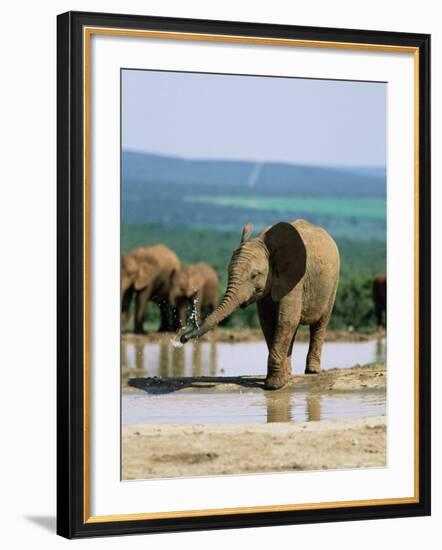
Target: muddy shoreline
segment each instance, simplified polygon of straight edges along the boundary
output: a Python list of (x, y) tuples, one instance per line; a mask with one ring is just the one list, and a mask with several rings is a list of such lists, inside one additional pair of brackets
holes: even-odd
[[(122, 393), (143, 392), (150, 394), (170, 393), (175, 391), (186, 392), (194, 392), (203, 391), (207, 392), (246, 391), (264, 391), (264, 376), (257, 376), (213, 377), (207, 376), (166, 378), (150, 377), (134, 377), (132, 369), (122, 369)], [(299, 390), (306, 390), (310, 392), (357, 391), (377, 390), (386, 391), (387, 372), (384, 363), (364, 366), (358, 365), (348, 368), (326, 370), (316, 375), (293, 375), (284, 389), (269, 392), (276, 396), (291, 387), (295, 387)]]
[[(219, 328), (211, 331), (199, 339), (202, 342), (220, 342), (227, 343), (250, 342), (260, 341), (264, 339), (261, 329), (229, 329)], [(333, 331), (329, 330), (326, 334), (325, 342), (365, 342), (379, 339), (385, 337), (385, 331), (380, 330), (367, 333), (348, 331), (343, 330), (339, 331)], [(174, 338), (175, 333), (167, 333), (151, 332), (153, 333), (139, 335), (131, 333), (126, 333), (122, 335), (122, 341), (138, 343), (167, 343)], [(300, 329), (296, 336), (296, 342), (307, 342), (309, 339), (309, 331), (305, 329)]]
[(123, 375), (123, 394), (143, 396), (148, 400), (184, 396), (189, 398), (202, 396), (225, 399), (234, 395), (270, 396), (268, 414), (267, 423), (208, 424), (146, 423), (133, 423), (124, 425), (122, 431), (122, 475), (124, 480), (293, 471), (384, 467), (386, 463), (386, 414), (329, 420), (323, 420), (312, 406), (310, 421), (297, 422), (274, 407), (291, 392), (295, 397), (307, 392), (316, 404), (323, 396), (351, 398), (364, 395), (386, 396), (387, 366), (378, 364), (324, 371), (318, 375), (292, 376), (288, 385), (283, 389), (271, 392), (263, 390), (264, 376), (165, 378), (130, 378)]

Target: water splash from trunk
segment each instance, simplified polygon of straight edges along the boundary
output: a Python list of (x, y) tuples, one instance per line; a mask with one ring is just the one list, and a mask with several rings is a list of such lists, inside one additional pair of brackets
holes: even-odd
[(239, 305), (239, 301), (237, 297), (233, 295), (230, 289), (228, 288), (223, 300), (217, 307), (204, 321), (202, 325), (183, 333), (180, 339), (181, 343), (186, 343), (189, 339), (198, 338), (202, 336), (217, 325), (232, 313)]
[(198, 317), (197, 305), (199, 300), (195, 297), (192, 301), (192, 310), (189, 318), (195, 325), (198, 330), (200, 327), (200, 323), (199, 325), (200, 320)]
[[(200, 300), (196, 297), (192, 299), (192, 308), (191, 312), (189, 316), (189, 321), (194, 325), (193, 330), (200, 330), (200, 318), (199, 320), (197, 305)], [(180, 339), (186, 327), (181, 327), (170, 341), (173, 348), (182, 348), (184, 344), (182, 343)]]
[(180, 339), (184, 331), (184, 329), (182, 326), (170, 340), (170, 343), (172, 347), (178, 349), (178, 348), (182, 348), (184, 344), (183, 344)]
[(173, 348), (181, 348), (185, 345), (180, 341), (181, 334), (182, 332), (180, 329), (174, 337), (170, 339), (170, 342)]

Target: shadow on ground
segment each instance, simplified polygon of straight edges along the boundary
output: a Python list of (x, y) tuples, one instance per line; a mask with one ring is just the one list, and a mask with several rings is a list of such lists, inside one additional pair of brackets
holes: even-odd
[(208, 389), (213, 388), (218, 384), (234, 384), (246, 388), (255, 388), (264, 389), (264, 378), (252, 377), (188, 377), (184, 378), (134, 378), (128, 380), (128, 385), (151, 394), (163, 394), (170, 393), (189, 388), (202, 389)]

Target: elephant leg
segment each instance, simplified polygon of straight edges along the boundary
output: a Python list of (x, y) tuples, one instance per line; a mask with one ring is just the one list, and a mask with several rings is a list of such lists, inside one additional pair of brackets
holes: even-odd
[(259, 302), (258, 307), (259, 317), (269, 351), (267, 370), (267, 374), (265, 385), (265, 389), (277, 389), (283, 387), (288, 381), (291, 369), (291, 358), (293, 343), (300, 319), (300, 303), (295, 305), (295, 311), (293, 311), (293, 303), (287, 312), (284, 311), (285, 307), (280, 303), (278, 312), (278, 306), (268, 299), (263, 303)]
[(320, 372), (321, 368), (320, 364), (321, 358), (321, 354), (326, 332), (327, 326), (330, 318), (330, 314), (328, 314), (312, 325), (310, 325), (310, 342), (307, 356), (305, 374), (316, 374)]
[(269, 352), (270, 352), (272, 345), (274, 337), (276, 323), (277, 317), (277, 309), (275, 304), (268, 298), (265, 298), (257, 303), (258, 316), (263, 333), (267, 346)]
[(127, 329), (127, 325), (129, 314), (129, 309), (133, 294), (133, 288), (129, 288), (122, 294), (122, 305), (121, 328), (121, 332), (125, 332)]
[(291, 348), (293, 344), (294, 338), (298, 326), (286, 325), (277, 324), (273, 343), (268, 357), (267, 374), (265, 385), (266, 389), (278, 389), (284, 386), (288, 381), (290, 375), (291, 365)]
[(337, 285), (330, 298), (328, 309), (324, 315), (317, 322), (310, 325), (310, 339), (309, 350), (307, 356), (305, 374), (315, 374), (320, 372), (321, 368), (320, 364), (321, 360), (321, 355), (327, 327), (332, 313), (335, 301), (337, 289)]
[(149, 289), (145, 289), (137, 292), (136, 297), (135, 324), (135, 333), (141, 334), (145, 333), (143, 326), (144, 317), (146, 304), (150, 296)]
[(288, 374), (288, 376), (290, 376), (292, 371), (292, 352), (296, 336), (299, 326), (299, 325), (295, 327), (295, 328), (291, 342), (289, 348), (287, 355), (286, 362), (286, 370)]
[(159, 303), (161, 319), (161, 323), (160, 325), (159, 332), (168, 332), (170, 329), (170, 309), (169, 304), (167, 300), (160, 300)]

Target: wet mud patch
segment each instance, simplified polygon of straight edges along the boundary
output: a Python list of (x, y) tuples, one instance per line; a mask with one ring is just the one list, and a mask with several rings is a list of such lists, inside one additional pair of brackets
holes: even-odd
[[(126, 370), (122, 372), (123, 380), (123, 392), (127, 393), (136, 390), (144, 391), (149, 394), (158, 394), (182, 391), (186, 392), (200, 390), (216, 392), (257, 390), (256, 389), (264, 390), (265, 376), (242, 376), (228, 377), (206, 376), (167, 378), (151, 377), (130, 377), (135, 373)], [(295, 387), (301, 390), (328, 392), (329, 391), (386, 390), (386, 364), (365, 365), (367, 366), (356, 365), (350, 368), (338, 369), (332, 369), (311, 375), (292, 375), (285, 387), (279, 390), (268, 392), (277, 395), (289, 388)]]

